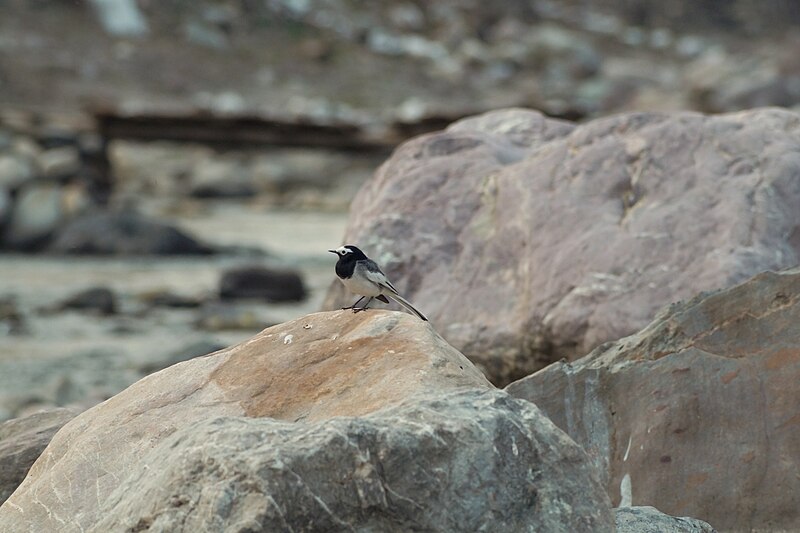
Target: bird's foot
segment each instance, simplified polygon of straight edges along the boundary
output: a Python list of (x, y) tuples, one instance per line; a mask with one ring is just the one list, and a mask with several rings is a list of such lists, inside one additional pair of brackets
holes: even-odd
[(355, 309), (355, 305), (351, 305), (351, 306), (342, 307), (341, 310), (344, 310)]
[(358, 313), (358, 312), (367, 310), (367, 308), (365, 307), (358, 308), (354, 307), (352, 308), (353, 312), (354, 313)]

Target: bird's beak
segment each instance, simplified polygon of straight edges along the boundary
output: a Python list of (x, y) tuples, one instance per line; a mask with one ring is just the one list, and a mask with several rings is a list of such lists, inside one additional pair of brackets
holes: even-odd
[(327, 250), (332, 253), (337, 254), (337, 251), (335, 250)]

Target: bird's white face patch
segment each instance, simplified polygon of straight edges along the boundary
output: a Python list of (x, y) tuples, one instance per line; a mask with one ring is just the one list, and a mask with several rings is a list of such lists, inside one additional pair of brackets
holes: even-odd
[(353, 253), (353, 251), (349, 248), (345, 246), (343, 246), (336, 249), (335, 248), (335, 252), (339, 255), (343, 257), (347, 254), (349, 253)]

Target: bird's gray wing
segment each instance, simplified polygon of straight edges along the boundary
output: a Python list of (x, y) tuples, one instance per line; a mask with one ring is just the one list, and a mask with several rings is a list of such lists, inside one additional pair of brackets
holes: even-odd
[(398, 292), (378, 266), (374, 261), (369, 259), (364, 262), (365, 277), (371, 281), (382, 287), (387, 289), (396, 294), (398, 294)]

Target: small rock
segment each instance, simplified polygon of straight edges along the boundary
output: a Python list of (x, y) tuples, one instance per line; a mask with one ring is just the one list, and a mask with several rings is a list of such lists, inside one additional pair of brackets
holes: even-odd
[(74, 146), (61, 146), (43, 151), (38, 159), (38, 162), (44, 177), (53, 180), (59, 180), (71, 177), (75, 175), (80, 171), (81, 163), (78, 148)]
[(200, 328), (209, 331), (244, 330), (257, 331), (273, 324), (267, 324), (263, 318), (261, 318), (255, 310), (227, 304), (212, 304), (202, 308), (195, 324)]
[(227, 48), (229, 44), (227, 36), (224, 32), (210, 24), (200, 21), (193, 20), (186, 23), (183, 28), (184, 37), (189, 42), (193, 44), (213, 49), (220, 50)]
[(222, 160), (211, 160), (197, 166), (193, 173), (190, 194), (198, 198), (237, 198), (253, 196), (256, 191), (250, 180), (249, 172), (242, 165), (234, 161)]
[(302, 301), (306, 296), (306, 290), (301, 275), (296, 272), (288, 270), (279, 270), (256, 266), (248, 266), (231, 269), (223, 273), (220, 283), (219, 295), (221, 299), (226, 300), (245, 298), (255, 298), (275, 302)]
[(213, 249), (178, 229), (165, 223), (148, 219), (134, 212), (100, 212), (85, 215), (70, 222), (59, 231), (49, 249), (53, 252), (68, 254), (124, 255), (204, 255), (213, 253)]
[(0, 187), (10, 191), (15, 191), (33, 179), (36, 175), (35, 167), (31, 161), (26, 158), (16, 154), (2, 154), (0, 157)]
[(617, 533), (716, 533), (715, 529), (707, 523), (698, 519), (686, 517), (676, 517), (665, 514), (653, 507), (647, 505), (614, 509)]
[(33, 162), (39, 157), (43, 150), (41, 146), (33, 139), (27, 136), (16, 136), (13, 140), (12, 147), (12, 151), (17, 154), (28, 159)]
[(25, 331), (25, 326), (23, 316), (18, 308), (16, 298), (10, 295), (0, 297), (0, 333), (14, 334), (18, 334)]
[(50, 123), (52, 124), (45, 126), (43, 130), (37, 133), (37, 139), (40, 146), (46, 150), (57, 148), (73, 146), (77, 144), (79, 135), (74, 128), (74, 123), (71, 127), (67, 125)]
[(118, 37), (139, 37), (143, 36), (149, 32), (147, 21), (135, 0), (92, 0), (91, 4), (95, 12), (105, 31), (109, 34)]
[(68, 298), (59, 304), (58, 309), (72, 309), (90, 311), (94, 311), (106, 315), (115, 314), (117, 311), (117, 304), (115, 295), (111, 290), (105, 287), (95, 287), (80, 292)]
[(0, 151), (5, 151), (12, 147), (13, 143), (13, 136), (11, 132), (5, 129), (0, 128)]
[(143, 303), (151, 307), (186, 308), (195, 308), (200, 306), (203, 302), (200, 298), (182, 295), (171, 292), (167, 290), (154, 290), (138, 295), (138, 299)]
[(10, 219), (3, 237), (3, 244), (8, 248), (24, 251), (33, 251), (44, 245), (56, 229), (63, 221), (62, 196), (60, 187), (48, 184), (27, 187), (20, 192), (12, 209)]

